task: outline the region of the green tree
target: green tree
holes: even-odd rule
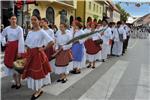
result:
[[[120,20],[123,21],[127,21],[127,20],[130,15],[129,13],[128,13],[122,8],[121,7],[119,4],[116,4],[116,6],[120,12]]]

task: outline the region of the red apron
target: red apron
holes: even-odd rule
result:
[[[70,49],[68,50],[63,50],[59,52],[56,56],[56,60],[55,65],[58,67],[63,67],[68,65],[71,60],[72,62],[72,57],[73,59],[72,54]]]
[[[7,65],[5,66],[9,68],[13,68],[13,63],[15,60],[17,55],[18,49],[18,40],[16,41],[8,41],[8,43],[6,45],[5,53],[4,60],[4,64]]]
[[[112,39],[109,39],[109,45],[112,45]]]
[[[87,54],[92,54],[90,55],[96,54],[101,50],[101,46],[96,44],[92,39],[87,39],[89,40],[86,40],[84,44],[86,49]]]
[[[52,71],[51,68],[51,67],[48,62],[48,59],[44,51],[44,50],[39,51],[39,50],[38,48],[34,48],[32,49],[28,49],[27,52],[27,62],[26,62],[23,74],[23,79],[26,79],[24,78],[30,77],[36,80],[40,79],[45,78],[45,77],[48,73]]]

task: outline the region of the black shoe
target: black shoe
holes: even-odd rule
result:
[[[102,62],[105,62],[104,58],[103,60],[102,58]]]
[[[69,72],[73,74],[77,71],[73,70],[71,71]]]
[[[62,83],[66,83],[68,80],[66,79],[62,79]]]
[[[90,68],[91,66],[92,65],[88,65],[87,68]]]
[[[80,74],[82,72],[80,71],[75,71],[74,75],[75,74]]]
[[[42,90],[36,98],[34,94],[33,94],[31,98],[31,100],[35,100],[40,97],[43,93],[43,92]]]
[[[95,69],[95,66],[93,66],[92,69]]]
[[[11,87],[12,88],[16,88],[18,86],[13,84]]]
[[[16,84],[16,89],[22,88],[21,87],[21,83],[18,87]]]
[[[60,82],[64,79],[58,79],[57,82]]]

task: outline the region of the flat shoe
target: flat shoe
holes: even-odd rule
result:
[[[88,65],[87,68],[90,68],[91,66],[92,65]]]
[[[32,94],[31,100],[35,100],[40,97],[43,93],[43,92],[42,90],[36,98],[34,93],[33,96]]]
[[[64,79],[63,78],[62,83],[65,83],[69,80],[65,79]]]
[[[16,89],[22,88],[21,87],[21,83],[18,87],[16,84]]]
[[[13,84],[11,87],[12,88],[16,88],[18,86]]]
[[[95,69],[95,66],[93,66],[92,69]]]
[[[57,82],[60,82],[64,79],[58,79]]]

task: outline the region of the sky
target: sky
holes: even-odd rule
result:
[[[150,13],[150,0],[113,0],[114,3],[118,3],[119,1],[124,2],[129,2],[129,5],[128,5],[125,3],[120,3],[121,6],[124,10],[125,8],[125,11],[129,13],[131,16],[136,17],[140,17],[145,15],[149,13]],[[142,4],[140,7],[136,7],[135,4],[137,2],[141,3],[145,3],[146,4]]]

